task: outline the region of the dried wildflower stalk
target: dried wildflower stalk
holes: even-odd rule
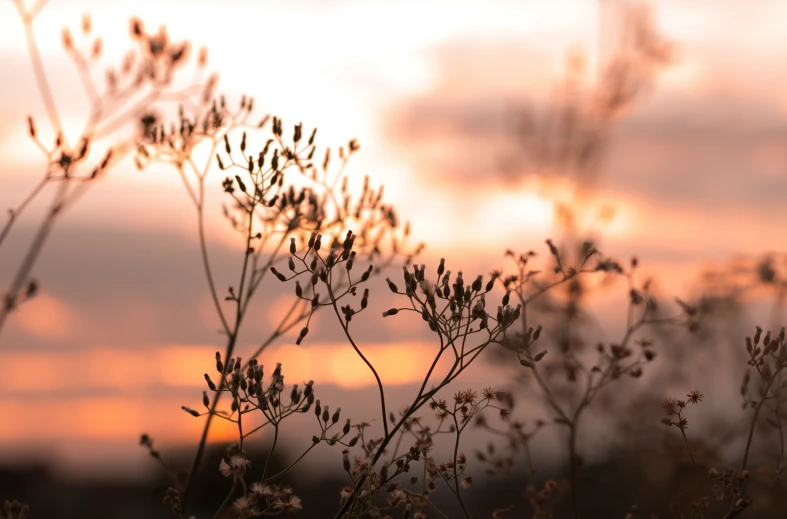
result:
[[[253,99],[244,96],[236,110],[229,109],[223,97],[216,101],[206,110],[189,115],[185,108],[181,109],[178,122],[167,129],[163,124],[150,124],[144,138],[138,145],[137,163],[140,168],[154,162],[170,164],[176,169],[196,210],[201,254],[210,292],[227,340],[224,358],[232,358],[237,338],[251,300],[269,272],[282,276],[275,267],[284,261],[284,246],[289,243],[291,253],[305,243],[309,234],[321,230],[327,243],[336,244],[340,236],[351,226],[359,230],[357,245],[358,262],[379,261],[376,273],[400,256],[407,261],[421,251],[422,245],[408,253],[409,223],[401,229],[395,210],[382,202],[383,189],[371,190],[367,177],[360,196],[354,198],[349,191],[344,169],[350,158],[360,147],[354,139],[338,150],[339,169],[331,169],[331,149],[326,149],[319,165],[314,164],[316,128],[306,138],[302,124],[295,125],[289,140],[285,139],[281,120],[273,116],[269,131],[265,128],[271,119],[267,116],[252,125]],[[229,174],[222,183],[223,189],[232,200],[232,206],[224,206],[224,215],[243,240],[242,263],[237,284],[230,287],[223,299],[231,304],[231,311],[223,307],[212,272],[204,225],[205,201],[205,181],[213,164]],[[246,362],[253,362],[263,350],[302,321],[311,317],[315,308],[310,302],[311,291],[307,288],[305,296],[296,299],[278,325]],[[216,393],[182,497],[184,510],[187,505],[192,482],[198,470],[220,393]],[[266,131],[271,132],[263,147],[252,155],[247,148],[247,141]],[[208,159],[198,164],[195,151],[206,148]],[[240,143],[233,144],[237,132]],[[296,188],[299,181],[306,186]]]
[[[680,322],[679,318],[654,317],[656,303],[649,293],[649,282],[639,288],[635,287],[633,276],[638,260],[632,259],[630,270],[626,271],[615,261],[601,257],[590,242],[583,243],[578,254],[576,266],[569,266],[567,258],[550,239],[546,241],[555,264],[552,279],[541,280],[538,271],[529,270],[528,263],[535,253],[531,251],[525,254],[506,253],[515,262],[515,273],[498,277],[506,291],[505,302],[513,295],[522,307],[519,332],[509,334],[504,346],[516,354],[521,365],[529,371],[556,423],[565,426],[569,431],[567,443],[573,518],[579,516],[576,493],[578,468],[582,461],[577,450],[577,443],[580,420],[600,392],[625,375],[636,379],[642,375],[644,366],[656,357],[649,341],[639,341],[641,347],[636,353],[630,346],[637,331],[648,324]],[[571,336],[571,322],[578,313],[578,298],[581,293],[580,276],[595,272],[626,276],[629,284],[629,302],[625,334],[617,344],[597,344],[596,360],[589,360],[575,351],[572,345],[577,339]],[[558,390],[557,381],[550,379],[550,369],[541,369],[539,365],[547,354],[547,350],[536,351],[535,344],[542,335],[543,326],[532,327],[528,325],[527,309],[551,290],[562,285],[568,285],[568,299],[565,310],[566,321],[561,322],[555,333],[562,334],[558,341],[561,347],[556,365],[566,376],[570,388]],[[592,258],[596,258],[594,267],[589,264]],[[584,385],[578,386],[580,378],[584,378]]]
[[[785,346],[785,330],[783,326],[776,337],[772,337],[770,331],[762,335],[762,328],[757,327],[753,338],[746,337],[747,364],[755,370],[758,378],[756,386],[752,389],[750,376],[747,370],[741,389],[741,393],[744,399],[744,408],[752,409],[753,411],[740,467],[737,473],[737,483],[731,492],[733,499],[725,519],[737,516],[750,504],[751,499],[747,496],[745,484],[749,478],[747,468],[756,427],[763,409],[767,409],[771,414],[767,419],[769,424],[778,430],[780,447],[776,470],[777,478],[780,474],[783,466],[785,444],[783,430],[786,417],[783,409],[787,404],[785,373],[787,366],[787,346]]]
[[[773,338],[769,331],[763,335],[763,328],[757,327],[754,336],[746,338],[747,364],[757,372],[756,382],[752,380],[748,369],[739,390],[744,401],[743,408],[753,410],[749,421],[740,465],[737,469],[730,467],[721,471],[711,467],[707,472],[710,488],[702,486],[701,469],[690,448],[686,435],[688,421],[684,415],[686,405],[699,403],[705,397],[700,391],[692,391],[683,399],[665,399],[661,404],[667,416],[661,419],[662,424],[679,428],[686,450],[698,475],[698,481],[695,494],[699,497],[690,502],[692,516],[701,518],[705,517],[710,508],[710,500],[729,502],[724,518],[730,519],[741,514],[756,501],[747,485],[752,476],[748,468],[754,445],[754,434],[763,411],[768,411],[767,423],[777,431],[779,436],[779,452],[774,471],[776,478],[780,477],[784,453],[783,425],[785,421],[783,408],[787,403],[787,396],[784,392],[784,374],[787,367],[787,352],[784,328]],[[680,506],[677,500],[671,505],[675,513],[679,513]]]
[[[228,392],[231,398],[230,411],[213,410],[207,392],[203,392],[203,405],[207,411],[201,412],[184,406],[183,410],[196,417],[210,414],[237,425],[238,443],[229,447],[226,458],[222,460],[219,469],[222,475],[232,479],[233,483],[224,501],[214,516],[220,518],[231,502],[239,517],[277,515],[284,511],[297,511],[300,507],[300,499],[285,487],[275,484],[320,443],[350,445],[358,438],[345,441],[351,430],[350,418],[340,427],[341,407],[332,413],[316,399],[312,381],[307,382],[302,391],[296,383],[289,392],[285,388],[281,364],[277,365],[271,375],[269,384],[263,383],[264,369],[256,360],[249,361],[244,370],[241,357],[233,358],[224,367],[221,354],[216,352],[216,369],[220,377],[217,385],[207,373],[205,377],[210,392]],[[282,423],[292,415],[309,412],[312,406],[320,432],[319,436],[315,435],[310,445],[287,467],[278,473],[269,475],[269,468],[276,449]],[[267,427],[273,428],[273,441],[265,463],[261,480],[250,484],[245,481],[246,467],[250,465],[244,450],[244,439]],[[179,515],[184,508],[177,493],[177,502],[171,503]],[[242,496],[233,501],[238,490],[242,490]],[[254,425],[255,416],[261,423]]]
[[[40,139],[37,126],[32,116],[28,117],[28,134],[43,154],[46,162],[44,176],[18,206],[9,210],[9,219],[0,231],[0,247],[4,242],[21,214],[48,186],[55,186],[55,196],[38,226],[31,244],[0,303],[0,333],[10,312],[37,293],[39,283],[31,278],[32,271],[58,219],[113,165],[128,151],[130,143],[118,136],[119,130],[159,103],[173,101],[193,103],[192,98],[205,95],[201,76],[204,60],[200,62],[190,87],[179,89],[173,86],[174,73],[187,62],[189,42],[171,42],[163,28],[156,34],[147,34],[139,20],[131,20],[131,36],[136,46],[125,57],[120,67],[111,69],[102,90],[96,83],[92,73],[101,55],[102,39],[92,36],[92,25],[89,17],[83,18],[79,42],[67,27],[62,32],[62,46],[76,67],[90,103],[90,110],[80,135],[73,144],[64,132],[58,110],[53,98],[51,84],[41,58],[32,24],[47,2],[41,0],[29,9],[22,0],[13,0],[25,28],[30,57],[37,85],[47,113],[49,126],[55,136],[54,143],[45,143]],[[102,158],[98,159],[90,151],[110,140]]]
[[[486,295],[494,288],[495,276],[485,283],[480,275],[467,286],[460,271],[451,283],[451,272],[445,270],[445,261],[441,260],[434,283],[427,278],[425,266],[404,267],[402,291],[389,277],[387,281],[391,292],[406,297],[409,303],[405,306],[392,308],[383,313],[384,317],[394,316],[401,312],[416,312],[437,336],[439,348],[412,403],[397,416],[388,413],[383,382],[374,366],[370,363],[351,334],[351,322],[367,308],[369,291],[365,288],[359,306],[351,304],[340,305],[344,300],[357,294],[359,285],[367,281],[373,269],[370,265],[360,276],[353,274],[355,235],[349,231],[340,247],[331,248],[327,253],[322,248],[323,236],[315,231],[310,238],[305,251],[297,251],[293,240],[290,250],[294,259],[291,276],[276,272],[282,282],[304,276],[312,288],[311,304],[315,309],[323,305],[331,305],[349,343],[375,377],[379,394],[383,436],[364,443],[365,457],[355,472],[348,471],[353,485],[346,494],[336,518],[357,516],[377,509],[375,498],[392,477],[409,471],[409,463],[420,458],[422,449],[412,447],[407,456],[396,461],[396,472],[389,474],[390,463],[385,462],[377,469],[379,461],[402,428],[408,428],[415,413],[434,398],[440,390],[453,381],[491,344],[505,341],[505,331],[519,318],[521,307],[513,308],[504,303],[493,316],[486,311]],[[437,364],[445,354],[452,365],[442,378],[436,374]],[[459,473],[456,469],[453,473],[453,488],[465,517],[469,516],[459,494],[458,479]],[[467,413],[476,397],[467,393],[458,399]],[[308,321],[297,339],[299,343],[308,335]],[[304,298],[302,285],[296,280],[296,297]],[[459,465],[457,436],[453,465],[454,469]],[[459,434],[461,429],[456,422],[454,432]],[[439,475],[432,470],[432,477]],[[320,297],[320,291],[328,297]],[[447,480],[446,473],[439,472]]]

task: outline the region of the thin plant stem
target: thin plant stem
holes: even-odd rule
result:
[[[9,211],[9,219],[0,233],[0,247],[8,235],[13,225],[30,202],[35,199],[49,180],[48,173],[34,188],[22,202],[14,209]]]
[[[264,467],[262,478],[265,482],[267,475],[274,452],[277,445],[279,429],[278,424],[274,424],[274,436],[272,444]]]
[[[456,413],[452,414],[456,430],[453,454],[453,470],[455,494],[465,517],[470,519],[470,515],[466,507],[460,492],[459,483],[457,462],[458,460],[458,452],[460,440],[461,430],[456,417]]]

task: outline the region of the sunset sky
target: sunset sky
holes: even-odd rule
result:
[[[61,28],[70,27],[78,43],[82,14],[91,13],[94,33],[104,39],[104,57],[95,70],[100,85],[107,64],[118,62],[129,44],[128,19],[137,15],[152,32],[165,23],[171,37],[209,48],[208,69],[220,72],[219,89],[235,104],[243,93],[255,97],[257,111],[319,128],[318,142],[337,146],[357,137],[362,146],[347,170],[354,182],[369,174],[373,184],[386,184],[385,196],[412,225],[414,240],[428,243],[423,262],[433,266],[443,256],[458,270],[484,273],[503,264],[504,250],[544,249],[543,241],[558,232],[555,203],[571,201],[572,183],[559,175],[535,174],[503,165],[522,152],[506,121],[514,107],[551,103],[565,75],[565,57],[579,49],[588,57],[587,88],[592,88],[605,57],[613,51],[626,0],[435,1],[305,0],[290,2],[139,0],[135,2],[52,0],[33,25],[67,132],[79,133],[87,105],[79,79],[61,47]],[[115,166],[60,222],[35,272],[43,293],[13,315],[0,340],[0,453],[22,458],[36,451],[67,471],[91,463],[89,453],[96,445],[121,450],[126,461],[140,465],[134,441],[143,429],[169,443],[193,441],[200,425],[179,412],[179,405],[199,402],[203,372],[211,368],[213,352],[223,347],[199,260],[194,212],[175,172],[161,167],[138,172],[129,159]],[[680,295],[690,291],[701,266],[740,254],[754,255],[783,250],[787,164],[787,45],[787,3],[777,0],[662,1],[652,4],[653,23],[674,46],[674,61],[656,75],[653,85],[613,124],[610,144],[578,225],[599,239],[598,248],[615,258],[636,255],[664,293]],[[26,116],[33,114],[43,140],[52,139],[30,66],[22,25],[12,2],[2,2],[0,16],[0,209],[17,205],[43,173],[43,158],[26,133]],[[373,383],[326,318],[324,337],[303,350],[288,336],[265,358],[283,362],[291,381],[313,378],[341,396]],[[419,376],[418,360],[430,346],[422,335],[377,317],[358,333],[384,368],[380,376],[393,386],[415,382]],[[220,174],[209,185],[209,233],[219,274],[231,272],[242,248],[220,215]],[[41,200],[26,214],[0,252],[0,286],[6,286],[47,200]],[[261,305],[242,338],[249,351],[272,325],[274,309]],[[599,303],[602,321],[615,331],[614,314],[625,306],[625,286]],[[276,285],[269,294],[274,305],[286,303],[289,292]],[[470,376],[481,386],[488,372],[479,369]],[[613,207],[612,217],[600,222],[595,215]],[[381,290],[374,312],[387,306]]]

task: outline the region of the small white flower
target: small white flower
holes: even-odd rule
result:
[[[275,496],[279,498],[284,498],[287,496],[292,495],[293,491],[294,490],[290,487],[284,486],[277,486],[274,491]]]
[[[252,504],[251,499],[247,496],[242,496],[235,500],[233,504],[233,508],[240,513],[244,513],[248,511]]]
[[[272,487],[263,483],[256,482],[251,485],[251,489],[252,493],[257,495],[261,497],[269,497],[275,495],[275,489]]]
[[[274,508],[284,511],[294,512],[298,511],[302,509],[302,504],[300,498],[294,495],[290,495],[283,499],[277,498],[273,503]]]
[[[242,477],[245,472],[246,468],[250,465],[250,461],[239,455],[234,455],[229,458],[229,463],[226,459],[222,459],[219,468],[221,474],[226,477]]]

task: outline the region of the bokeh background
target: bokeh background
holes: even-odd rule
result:
[[[254,96],[257,110],[317,128],[322,145],[341,144],[356,136],[362,144],[347,173],[358,182],[366,175],[386,188],[385,196],[412,225],[413,240],[427,243],[422,261],[430,266],[445,256],[457,271],[486,273],[505,264],[505,249],[542,251],[547,238],[593,237],[602,252],[617,258],[639,257],[641,278],[652,277],[659,295],[689,299],[710,288],[758,284],[755,274],[736,285],[724,273],[748,271],[771,257],[777,267],[783,247],[787,166],[787,62],[786,3],[779,1],[655,2],[639,11],[625,0],[387,2],[372,0],[331,0],[286,2],[141,0],[133,2],[51,1],[33,25],[67,132],[81,129],[87,104],[77,73],[61,47],[61,28],[68,26],[77,33],[83,14],[90,13],[95,33],[103,38],[105,63],[116,63],[129,45],[128,19],[136,15],[151,29],[165,24],[171,37],[209,48],[208,68],[220,74],[219,90],[233,103],[243,94]],[[151,433],[162,451],[188,449],[198,438],[201,422],[178,410],[182,404],[197,406],[215,350],[224,348],[200,263],[194,212],[176,174],[165,168],[137,169],[125,159],[62,218],[34,272],[42,293],[13,314],[0,339],[0,461],[7,485],[24,486],[19,478],[138,486],[141,493],[157,468],[138,446],[139,433]],[[42,175],[43,159],[27,135],[26,118],[30,113],[41,123],[42,140],[51,139],[28,57],[23,26],[11,1],[0,4],[0,195],[1,207],[16,206]],[[647,67],[630,102],[597,124],[598,148],[586,166],[575,168],[546,153],[537,138],[566,105],[581,108],[603,88],[608,64],[631,49],[631,23],[642,23],[665,56]],[[294,346],[295,335],[284,337],[262,357],[284,365],[288,380],[317,380],[327,400],[353,399],[358,420],[374,416],[373,381],[325,315],[307,347]],[[419,363],[431,351],[427,335],[417,328],[373,316],[357,332],[395,394],[421,379]],[[218,279],[233,273],[242,247],[220,214],[220,174],[208,182],[208,232]],[[290,292],[272,281],[248,321],[238,353],[251,352],[275,323]],[[724,346],[738,345],[754,323],[779,323],[785,315],[767,290],[739,291],[741,323]],[[604,288],[589,302],[604,337],[615,337],[623,329],[627,287],[621,282]],[[0,253],[0,279],[5,285],[19,261],[47,202],[45,194],[20,221]],[[501,380],[507,369],[490,360],[471,373],[467,384],[481,387]],[[708,376],[706,382],[734,396],[738,385]],[[376,315],[389,304],[382,286],[371,302]],[[218,425],[211,438],[217,445],[232,438],[233,431]],[[316,454],[318,466],[336,464],[338,453]],[[723,409],[729,396],[721,396],[708,407]],[[705,367],[724,371],[712,356]],[[570,222],[561,207],[575,207]]]

